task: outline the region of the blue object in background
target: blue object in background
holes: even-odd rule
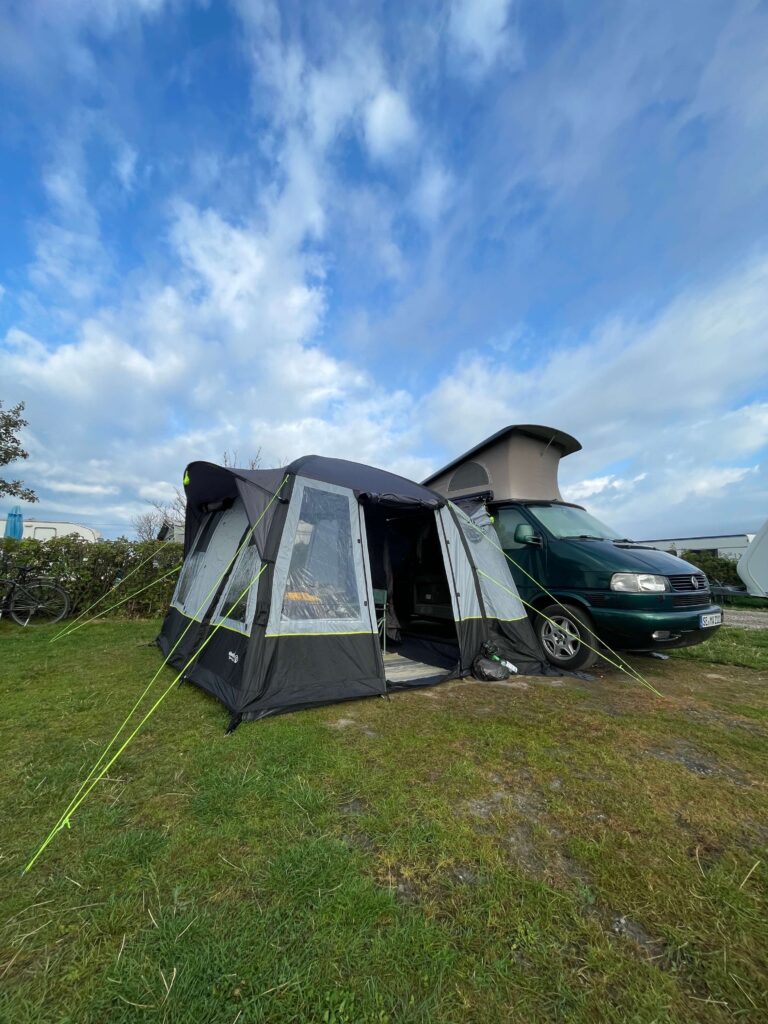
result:
[[[11,510],[6,519],[4,537],[8,539],[12,539],[21,540],[23,535],[23,515],[20,506],[16,505]]]

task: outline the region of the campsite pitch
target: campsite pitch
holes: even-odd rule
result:
[[[705,647],[666,662],[638,661],[641,671],[666,695],[662,701],[610,670],[593,683],[545,678],[514,679],[503,685],[460,682],[309,711],[244,726],[225,739],[226,711],[205,694],[186,685],[173,694],[27,876],[21,869],[158,665],[157,623],[108,621],[51,646],[47,630],[25,631],[0,624],[3,719],[0,966],[0,1020],[16,1024],[174,1022],[332,1022],[336,1024],[423,1022],[757,1022],[768,1018],[768,955],[765,924],[768,889],[768,654],[761,634],[750,634],[749,669],[728,663],[736,634],[724,628],[708,662]]]

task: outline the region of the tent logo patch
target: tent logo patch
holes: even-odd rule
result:
[[[234,651],[228,651],[228,658],[233,664],[237,664],[239,661],[239,657]]]

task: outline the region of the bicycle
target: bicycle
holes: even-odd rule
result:
[[[5,588],[0,605],[0,619],[7,613],[20,626],[52,624],[58,622],[66,616],[70,607],[70,599],[65,590],[53,582],[41,577],[30,577],[31,568],[21,568],[11,577],[0,577],[0,593]]]

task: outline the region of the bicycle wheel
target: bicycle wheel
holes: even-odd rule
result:
[[[64,618],[69,609],[69,597],[63,589],[53,584],[40,582],[32,582],[18,585],[12,596],[9,611],[14,621],[23,626],[53,624]]]

